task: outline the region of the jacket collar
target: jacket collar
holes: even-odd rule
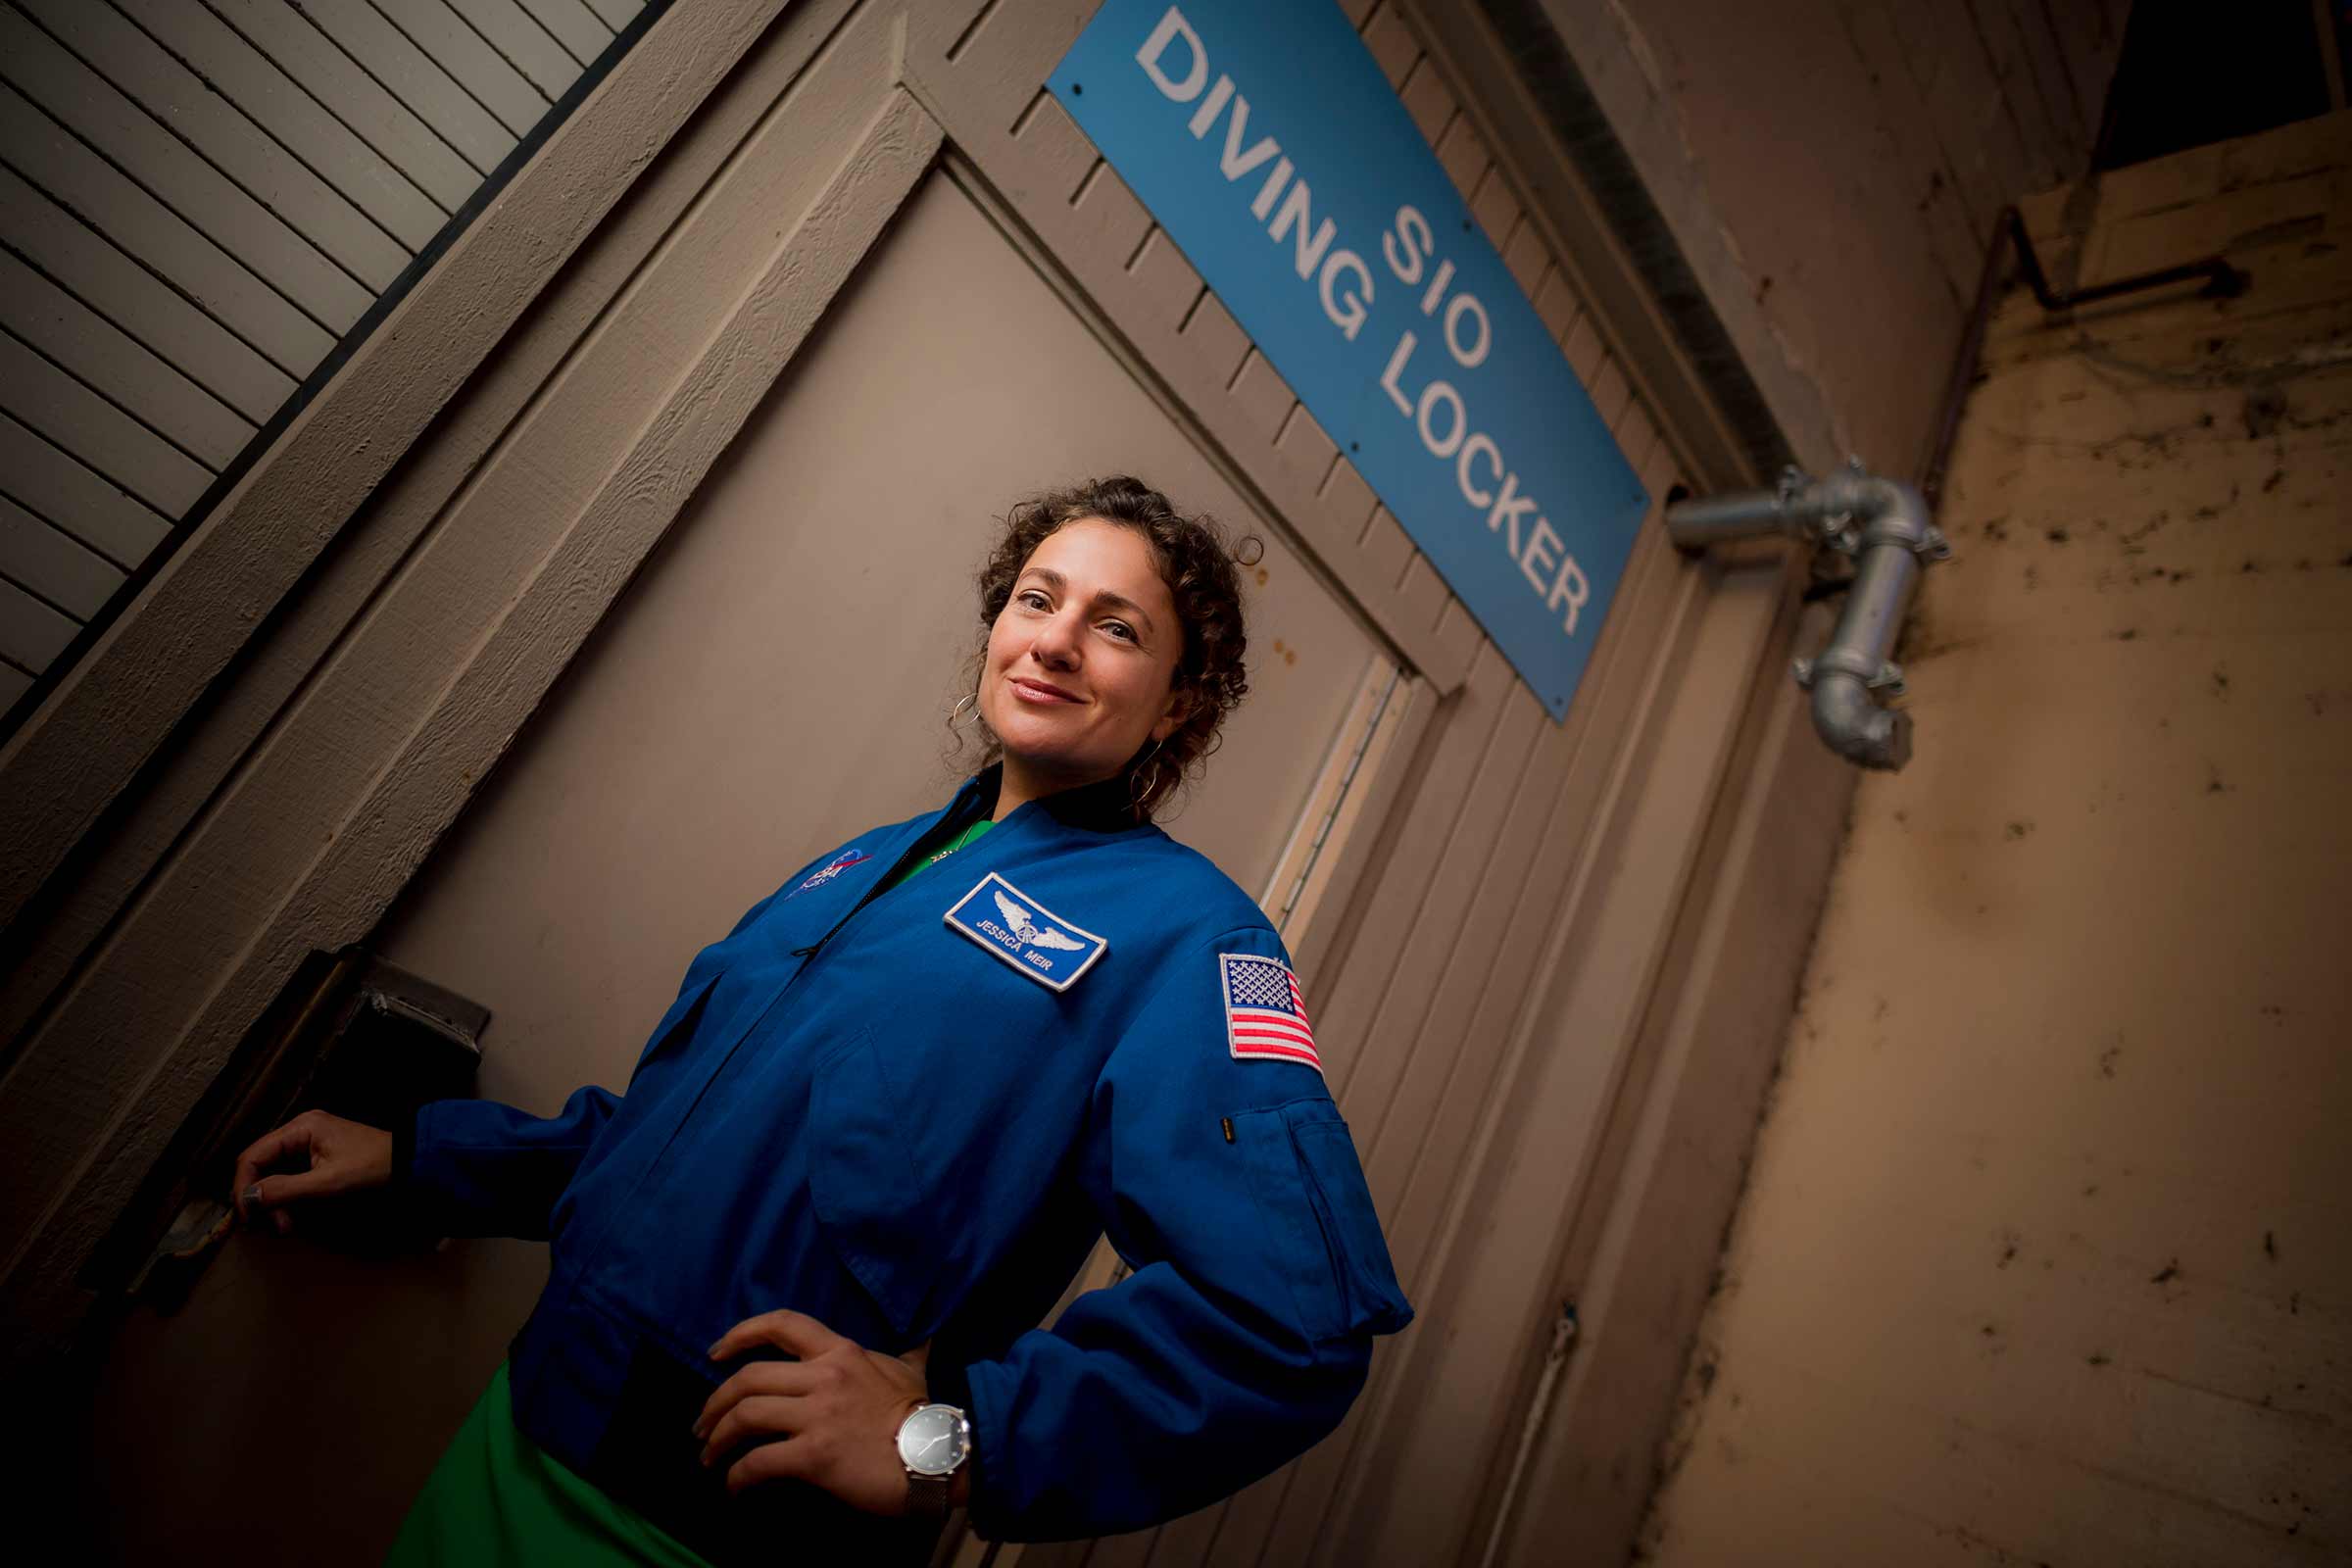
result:
[[[1142,825],[1134,810],[1127,778],[1123,774],[1040,799],[1029,803],[1066,826],[1102,833],[1122,832]],[[994,763],[966,781],[949,807],[945,818],[957,823],[968,822],[989,811],[1001,787],[1002,762]]]

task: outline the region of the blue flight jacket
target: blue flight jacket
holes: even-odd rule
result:
[[[1288,962],[1259,907],[1203,858],[1128,814],[1120,780],[1022,806],[972,845],[888,894],[876,892],[927,833],[974,821],[996,797],[995,768],[966,783],[947,808],[867,833],[811,862],[693,960],[622,1097],[591,1086],[545,1120],[481,1100],[426,1104],[396,1155],[402,1185],[447,1232],[549,1239],[552,1276],[510,1359],[515,1422],[539,1446],[715,1557],[740,1554],[700,1526],[732,1507],[689,1459],[694,1412],[731,1367],[709,1363],[704,1349],[742,1318],[789,1305],[873,1349],[899,1353],[931,1340],[931,1396],[965,1407],[975,1428],[971,1518],[989,1539],[1053,1540],[1129,1531],[1200,1507],[1281,1465],[1334,1429],[1364,1382],[1371,1340],[1410,1321],[1349,1135],[1314,1064],[1238,1053],[1227,1023],[1227,955]],[[735,1522],[774,1559],[776,1528],[887,1556],[870,1516],[817,1523]],[[1040,1325],[1103,1232],[1133,1272]]]

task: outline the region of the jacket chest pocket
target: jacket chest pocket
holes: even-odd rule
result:
[[[1083,1051],[1057,1048],[1053,1035],[1014,1027],[967,1028],[958,1035],[909,1018],[894,1024],[887,1047],[860,1027],[830,1046],[815,1063],[810,1081],[807,1140],[810,1202],[828,1247],[901,1334],[919,1338],[960,1305],[962,1293],[995,1266],[1039,1210],[1082,1130],[1086,1092],[1098,1069]]]
[[[808,1124],[810,1196],[816,1215],[838,1257],[903,1334],[916,1321],[938,1276],[942,1254],[939,1170],[930,1169],[948,1156],[949,1129],[928,1126],[908,1114],[910,1084],[862,1028],[833,1047],[817,1063],[811,1081]]]

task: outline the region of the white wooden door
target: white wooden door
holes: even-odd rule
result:
[[[387,956],[492,1005],[483,1093],[552,1107],[581,1081],[619,1084],[689,957],[802,862],[859,830],[939,804],[959,780],[943,719],[959,693],[959,665],[981,635],[973,579],[1007,506],[1027,492],[1124,470],[1268,541],[1251,592],[1251,690],[1201,784],[1166,824],[1254,894],[1261,892],[1377,647],[954,182],[942,173],[909,203],[898,225],[574,663],[489,784],[391,914],[380,936]]]

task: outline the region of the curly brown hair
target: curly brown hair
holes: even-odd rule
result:
[[[1252,535],[1229,542],[1224,530],[1207,515],[1186,516],[1161,493],[1130,475],[1088,480],[1019,502],[1003,518],[1003,531],[978,575],[980,643],[966,662],[964,690],[975,691],[985,662],[988,632],[1006,606],[1019,573],[1037,547],[1063,525],[1083,519],[1101,519],[1143,534],[1176,608],[1184,642],[1171,685],[1186,697],[1180,722],[1161,744],[1142,748],[1123,769],[1136,817],[1147,822],[1217,748],[1221,723],[1248,692],[1240,570],[1261,560],[1264,545]],[[981,720],[978,724],[983,765],[1002,757],[1002,745]]]

